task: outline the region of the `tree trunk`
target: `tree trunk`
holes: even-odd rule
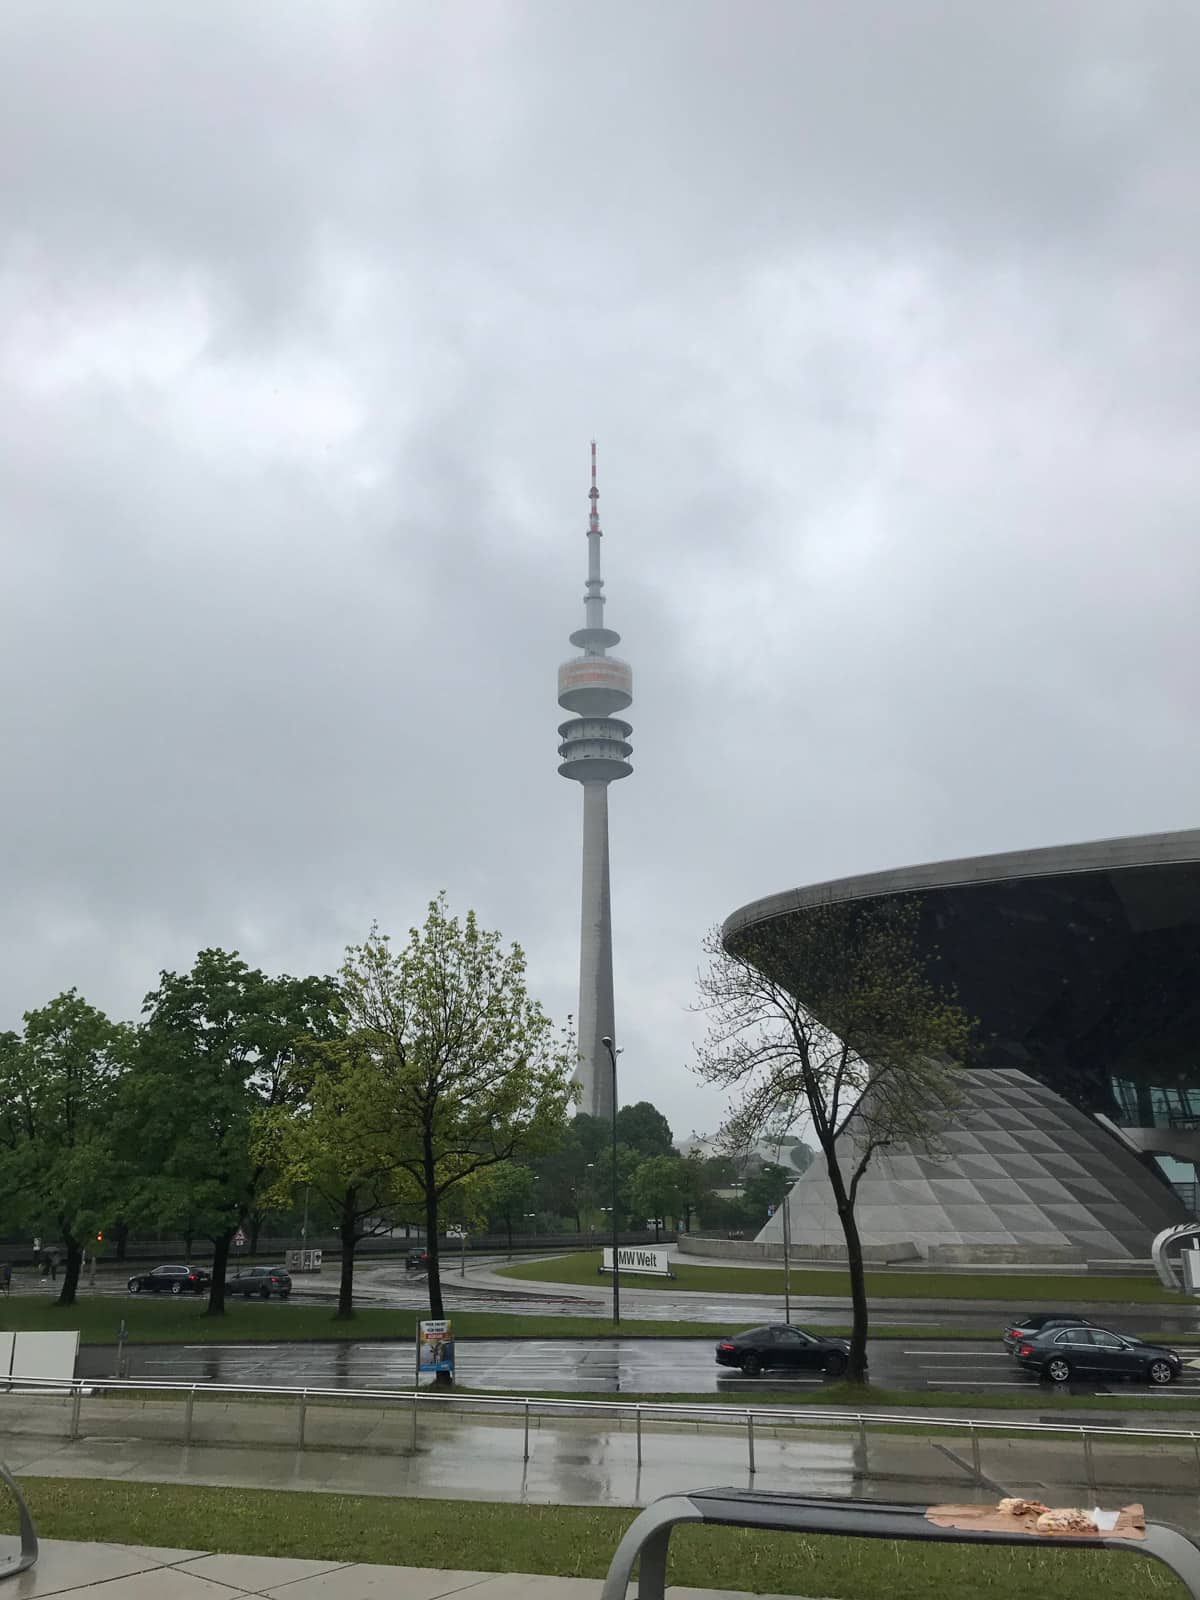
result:
[[[444,1318],[444,1304],[441,1291],[438,1227],[438,1205],[432,1161],[426,1160],[425,1167],[426,1248],[428,1256],[427,1281],[431,1317],[437,1319]]]
[[[225,1312],[225,1285],[230,1245],[235,1230],[229,1229],[213,1239],[214,1247],[211,1288],[205,1316],[223,1316]]]
[[[76,1293],[82,1262],[82,1248],[80,1242],[64,1229],[63,1238],[66,1249],[66,1258],[62,1286],[56,1304],[65,1307],[73,1306],[76,1302]]]
[[[510,1257],[512,1253],[512,1245],[513,1237],[511,1216],[506,1214],[505,1220],[507,1237],[507,1250]]]
[[[853,1312],[853,1323],[846,1377],[850,1383],[863,1384],[867,1377],[866,1345],[869,1319],[869,1310],[865,1287],[865,1271],[860,1238],[853,1204],[847,1192],[842,1172],[832,1149],[825,1150],[828,1171],[846,1246]]]
[[[194,1235],[191,1231],[184,1233],[185,1253],[188,1259],[188,1264],[190,1264],[193,1251]]]
[[[113,1229],[113,1233],[116,1245],[116,1261],[125,1261],[129,1230],[128,1224],[122,1220],[118,1220]]]
[[[346,1189],[342,1198],[339,1232],[341,1244],[341,1261],[338,1303],[334,1319],[345,1320],[354,1317],[353,1300],[353,1283],[356,1247],[357,1243],[356,1188],[352,1186]]]
[[[257,1256],[261,1230],[265,1219],[265,1214],[260,1212],[251,1213],[250,1224],[250,1253],[252,1257]]]
[[[423,1164],[425,1195],[426,1245],[428,1256],[427,1278],[431,1319],[441,1319],[445,1316],[440,1277],[438,1226],[438,1196],[436,1188],[436,1168],[431,1135],[427,1127],[424,1135]],[[453,1379],[449,1373],[439,1372],[434,1375],[435,1387],[451,1387]]]

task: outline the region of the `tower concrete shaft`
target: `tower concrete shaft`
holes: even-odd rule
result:
[[[578,714],[559,726],[560,774],[582,784],[584,793],[580,971],[577,1080],[581,1088],[580,1110],[611,1121],[614,1115],[611,1061],[601,1040],[615,1037],[608,819],[608,784],[631,773],[630,725],[610,713],[624,709],[632,702],[632,671],[627,663],[606,653],[621,637],[605,627],[595,442],[592,446],[585,627],[569,637],[582,654],[560,665],[558,676],[559,705]]]

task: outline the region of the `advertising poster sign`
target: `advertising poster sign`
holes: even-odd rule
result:
[[[420,1320],[417,1331],[417,1375],[445,1372],[454,1375],[454,1344],[451,1320]]]

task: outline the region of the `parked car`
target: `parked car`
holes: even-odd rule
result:
[[[211,1272],[191,1265],[159,1265],[148,1273],[132,1275],[127,1282],[128,1291],[135,1294],[145,1292],[155,1293],[164,1292],[179,1295],[186,1292],[198,1294],[207,1291],[212,1281]]]
[[[292,1291],[292,1278],[283,1266],[256,1265],[227,1278],[225,1285],[226,1296],[239,1295],[248,1298],[252,1296],[269,1299],[273,1293],[286,1300]]]
[[[844,1338],[820,1335],[788,1325],[768,1325],[750,1329],[723,1340],[716,1346],[716,1360],[719,1365],[739,1368],[745,1376],[753,1377],[769,1369],[819,1371],[835,1377],[844,1373],[848,1365],[849,1341]]]
[[[429,1254],[426,1248],[409,1250],[406,1259],[406,1268],[410,1270],[415,1269],[426,1269],[429,1264]]]
[[[1069,1328],[1051,1328],[1018,1345],[1016,1355],[1018,1364],[1055,1383],[1068,1382],[1075,1373],[1088,1373],[1106,1377],[1126,1377],[1164,1386],[1178,1379],[1182,1369],[1181,1357],[1173,1350],[1092,1326],[1077,1325]]]
[[[1053,1327],[1088,1327],[1097,1326],[1089,1319],[1073,1313],[1045,1311],[1026,1315],[1016,1318],[1003,1331],[1003,1344],[1013,1354],[1019,1344],[1028,1342],[1039,1334]]]

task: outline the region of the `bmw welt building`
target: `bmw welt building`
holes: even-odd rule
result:
[[[901,1145],[876,1154],[860,1187],[857,1214],[869,1260],[1062,1262],[1148,1258],[1155,1233],[1194,1214],[1200,1150],[1200,834],[1200,829],[951,861],[831,882],[781,893],[746,906],[727,919],[721,937],[731,951],[765,923],[785,925],[826,904],[912,896],[919,904],[919,937],[935,970],[977,1024],[972,1064],[965,1070],[963,1099],[936,1155]],[[837,1254],[842,1236],[820,1156],[792,1188],[789,1218],[794,1254]],[[783,1214],[777,1212],[758,1237],[762,1245],[780,1244]]]

